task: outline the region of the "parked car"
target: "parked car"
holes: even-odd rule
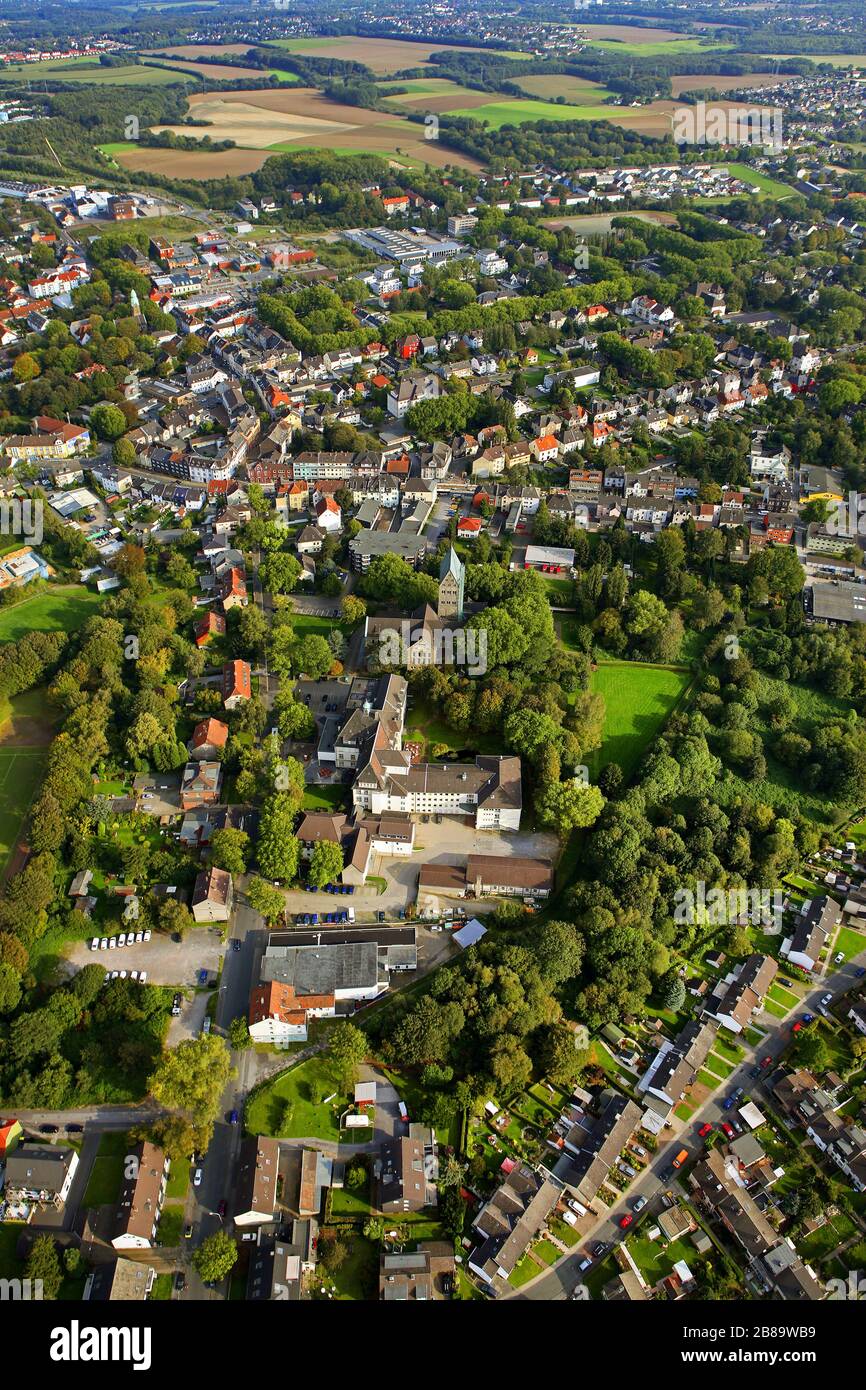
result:
[[[195,1169],[193,1180],[194,1187],[198,1187],[201,1185],[203,1174],[201,1167]]]
[[[826,1007],[832,1002],[833,996],[831,992],[826,992],[821,998],[821,1006]]]
[[[727,1121],[722,1121],[721,1126],[722,1130],[728,1138],[733,1138],[735,1133],[734,1129],[731,1123]]]
[[[627,1213],[622,1216],[618,1222],[620,1229],[625,1230],[632,1224],[634,1218],[631,1213]]]
[[[735,1101],[741,1098],[744,1094],[744,1089],[741,1085],[734,1090],[733,1094],[733,1098]]]
[[[186,1286],[186,1277],[184,1271],[178,1271],[175,1277],[175,1290],[180,1293],[184,1291]]]
[[[761,1074],[761,1069],[760,1065],[754,1065],[750,1070],[749,1074],[752,1079],[757,1079]]]
[[[107,949],[108,945],[108,938],[102,937],[99,944],[99,949],[103,950]]]
[[[698,1138],[705,1138],[712,1130],[712,1124],[706,1121],[698,1130]]]
[[[60,1131],[58,1125],[48,1124],[44,1124],[39,1126],[40,1133],[47,1134],[56,1134]]]
[[[91,951],[99,949],[100,941],[100,937],[95,937],[91,940],[90,947]]]
[[[762,1070],[765,1070],[773,1065],[773,1059],[771,1055],[766,1055],[761,1061],[760,1065]]]
[[[803,1014],[802,1023],[807,1025],[812,1023],[814,1020],[814,1015],[810,1013]]]
[[[72,1122],[66,1125],[65,1128],[67,1133],[83,1133],[84,1127],[82,1124]]]
[[[193,1232],[193,1223],[186,1223],[184,1230],[184,1239],[191,1239]]]
[[[115,949],[117,946],[117,938],[113,937],[109,937],[108,946],[109,949]]]
[[[730,1095],[722,1103],[722,1108],[726,1111],[732,1109],[735,1103],[734,1095]]]
[[[836,953],[834,959],[834,963],[838,965],[844,962],[845,958],[844,952],[840,951]]]
[[[611,1248],[609,1244],[603,1241],[597,1241],[590,1247],[592,1255],[596,1258],[599,1259],[608,1253]]]
[[[643,1196],[639,1196],[634,1200],[633,1209],[635,1213],[639,1213],[647,1204],[647,1199]]]
[[[234,1125],[239,1123],[239,1113],[237,1109],[233,1109],[230,1113],[228,1118],[230,1123]]]
[[[855,969],[855,977],[859,979],[866,976],[866,967],[859,967]]]
[[[242,943],[239,938],[232,938],[232,952],[240,952]]]

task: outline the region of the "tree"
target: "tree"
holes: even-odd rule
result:
[[[32,354],[24,352],[16,358],[13,368],[13,379],[20,384],[32,381],[40,375],[41,369],[38,361]]]
[[[659,986],[660,997],[664,1008],[673,1012],[679,1012],[685,1002],[686,992],[685,985],[682,978],[676,970],[671,970],[661,980]]]
[[[42,1299],[54,1300],[58,1297],[63,1280],[63,1273],[54,1238],[48,1234],[41,1234],[36,1237],[31,1248],[25,1267],[25,1278],[33,1282],[41,1281]]]
[[[554,829],[562,839],[566,839],[573,829],[591,826],[598,818],[604,806],[604,798],[599,788],[592,784],[585,784],[577,778],[570,781],[549,783],[541,788],[536,799],[536,812],[541,823]]]
[[[211,861],[217,867],[236,875],[242,875],[246,870],[250,849],[250,836],[245,832],[231,826],[214,831],[211,843]]]
[[[148,1083],[148,1091],[153,1098],[167,1109],[178,1113],[199,1124],[212,1121],[218,1112],[220,1098],[231,1073],[231,1062],[228,1048],[224,1039],[213,1033],[181,1042],[178,1046],[163,1053]]]
[[[262,915],[268,923],[272,925],[282,919],[285,909],[285,899],[281,890],[272,886],[263,879],[257,876],[253,876],[248,883],[246,894],[250,906]]]
[[[574,1081],[585,1063],[587,1053],[579,1051],[575,1033],[566,1023],[560,1022],[548,1026],[543,1031],[538,1058],[539,1064],[546,1075],[559,1084],[567,1085]]]
[[[125,438],[117,438],[112,447],[112,461],[116,467],[127,469],[136,465],[137,457],[134,446],[130,440]]]
[[[343,851],[339,844],[326,840],[320,840],[313,847],[308,870],[308,880],[310,884],[320,888],[329,883],[337,882],[342,874],[343,866]]]
[[[246,1015],[238,1015],[231,1021],[228,1032],[231,1047],[235,1050],[244,1050],[252,1046],[252,1039],[250,1035]]]
[[[202,1281],[206,1283],[218,1283],[227,1277],[238,1259],[238,1245],[224,1230],[219,1230],[204,1240],[193,1253],[192,1262]]]
[[[263,806],[256,854],[259,866],[267,877],[276,881],[291,881],[297,876],[300,850],[299,842],[293,832],[295,817],[297,809],[296,799],[291,793],[279,792],[269,797]]]
[[[364,1034],[353,1024],[346,1022],[336,1024],[330,1035],[328,1046],[328,1054],[343,1085],[343,1089],[348,1091],[354,1087],[358,1067],[367,1055],[369,1050],[369,1044]]]
[[[287,552],[277,551],[268,555],[260,567],[260,575],[263,586],[274,594],[287,594],[293,592],[302,572],[302,567],[297,558]]]
[[[352,594],[348,594],[342,600],[341,606],[343,622],[350,628],[355,628],[363,621],[367,612],[367,607],[364,601]]]
[[[325,677],[333,664],[334,658],[326,639],[318,634],[311,633],[296,642],[292,651],[292,667],[297,675],[304,675],[311,680],[318,680]]]
[[[115,405],[108,403],[100,403],[93,408],[90,418],[96,436],[101,440],[112,442],[120,438],[127,430],[127,421],[122,411]]]

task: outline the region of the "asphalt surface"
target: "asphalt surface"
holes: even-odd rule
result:
[[[643,1174],[632,1183],[625,1195],[586,1231],[579,1246],[517,1292],[504,1294],[506,1301],[555,1301],[570,1298],[588,1271],[580,1272],[579,1265],[588,1257],[590,1245],[599,1240],[612,1246],[628,1237],[641,1225],[654,1220],[662,1208],[660,1193],[671,1187],[672,1178],[662,1179],[661,1175],[679,1149],[686,1148],[691,1159],[704,1151],[704,1144],[697,1136],[698,1129],[707,1121],[717,1128],[723,1119],[728,1121],[748,1099],[753,1099],[760,1109],[763,1095],[762,1079],[750,1077],[750,1070],[766,1057],[772,1058],[774,1065],[791,1040],[791,1025],[804,1013],[817,1014],[822,995],[832,993],[835,999],[860,983],[855,974],[856,968],[866,966],[865,950],[807,991],[800,1003],[783,1019],[764,1013],[755,1017],[768,1036],[752,1047],[741,1033],[737,1039],[746,1052],[745,1058],[674,1138],[663,1144]],[[627,1213],[632,1212],[637,1197],[646,1197],[647,1205],[624,1232],[618,1222]],[[731,1111],[724,1111],[722,1103],[739,1086],[746,1093]],[[765,1076],[772,1076],[777,1067],[771,1065],[765,1068]]]

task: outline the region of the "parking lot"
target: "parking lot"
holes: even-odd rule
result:
[[[195,986],[198,970],[203,969],[216,971],[224,951],[220,932],[212,927],[204,926],[190,931],[179,944],[162,932],[153,932],[150,941],[108,950],[90,951],[88,941],[71,944],[66,953],[75,968],[79,969],[88,964],[99,964],[107,970],[147,971],[147,984],[181,986]]]
[[[286,891],[287,910],[291,914],[318,912],[320,915],[353,906],[358,924],[375,920],[376,911],[385,911],[389,916],[415,902],[420,868],[426,864],[446,864],[463,863],[469,854],[517,856],[540,858],[555,862],[559,849],[557,837],[543,832],[507,833],[476,829],[459,818],[443,816],[440,824],[431,818],[427,821],[416,821],[416,848],[410,857],[374,855],[371,859],[367,884],[355,887],[353,895],[340,896],[296,890]],[[385,879],[385,889],[380,894],[370,878]],[[477,904],[477,912],[489,911],[495,904],[489,904]]]
[[[165,815],[174,816],[180,812],[180,778],[178,773],[159,773],[157,774],[140,774],[134,779],[133,788],[138,798],[138,806],[140,810],[150,815],[158,817]]]

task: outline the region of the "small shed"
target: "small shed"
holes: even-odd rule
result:
[[[377,1085],[375,1081],[360,1082],[355,1085],[354,1094],[354,1101],[357,1106],[364,1107],[376,1104]]]
[[[453,939],[463,950],[479,942],[487,932],[487,928],[476,918],[472,918],[458,931],[453,933]]]

